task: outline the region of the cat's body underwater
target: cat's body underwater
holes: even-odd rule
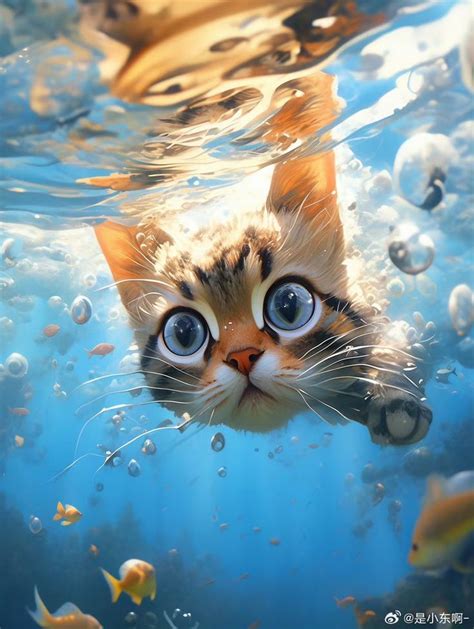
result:
[[[177,225],[164,231],[158,217],[149,216],[134,228],[107,221],[95,229],[130,318],[141,353],[141,364],[150,393],[156,400],[180,416],[186,411],[194,421],[212,424],[222,423],[239,430],[265,432],[281,426],[298,413],[309,410],[333,424],[354,420],[367,426],[375,443],[408,444],[419,440],[427,433],[432,417],[421,387],[421,364],[404,347],[394,347],[386,338],[387,321],[361,300],[359,294],[348,280],[344,234],[337,203],[334,155],[331,151],[282,162],[275,167],[266,205],[259,211],[246,212],[244,207],[236,216],[209,224],[193,234]],[[328,85],[321,77],[319,87]]]

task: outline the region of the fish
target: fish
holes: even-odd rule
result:
[[[474,538],[474,472],[463,472],[447,480],[434,476],[428,478],[428,491],[425,504],[416,523],[412,539],[412,544],[408,556],[408,561],[412,566],[424,569],[437,569],[451,567],[460,572],[470,571],[472,563],[466,553],[467,548],[473,546]],[[457,479],[463,475],[462,480]]]
[[[357,607],[355,607],[354,610],[359,627],[361,627],[365,625],[371,618],[375,618],[376,617],[376,613],[372,610],[361,610]]]
[[[8,409],[11,414],[18,416],[26,416],[30,414],[30,410],[24,407],[13,407],[15,408],[10,408]]]
[[[261,623],[260,620],[256,620],[248,625],[248,629],[258,629],[261,627]]]
[[[100,569],[106,581],[109,586],[113,604],[117,601],[122,592],[126,592],[131,598],[136,605],[140,605],[144,598],[149,597],[154,601],[156,594],[156,575],[154,567],[151,564],[139,559],[130,559],[122,564],[119,570],[120,580],[114,577],[104,569]]]
[[[341,608],[346,608],[350,606],[350,605],[354,605],[357,601],[355,597],[353,596],[346,596],[345,598],[339,599],[335,597],[336,605]]]
[[[55,336],[60,330],[61,329],[59,325],[55,324],[48,324],[43,330],[43,335],[46,337],[50,338]]]
[[[280,541],[278,538],[271,538],[269,541],[270,544],[274,546],[279,546],[281,542]]]
[[[88,354],[89,358],[93,356],[100,356],[104,357],[114,351],[115,345],[108,343],[99,343],[93,348],[89,350],[85,349]]]
[[[319,445],[315,443],[312,443],[308,445],[308,448],[312,449],[316,449],[319,448]]]
[[[89,554],[95,557],[96,557],[100,554],[100,550],[99,549],[95,544],[91,544],[89,548]]]
[[[69,602],[64,604],[53,614],[50,613],[40,597],[37,587],[35,585],[34,594],[36,607],[36,611],[27,610],[35,622],[41,627],[48,629],[52,629],[56,627],[67,629],[104,629],[99,621],[91,615],[85,614],[74,604]]]
[[[68,504],[64,507],[61,502],[57,502],[57,512],[52,519],[55,521],[63,520],[61,523],[62,526],[68,526],[77,522],[82,518],[82,513],[77,509],[73,506]]]
[[[456,368],[442,368],[437,370],[435,377],[436,381],[441,383],[448,384],[450,383],[449,376],[452,374],[457,376]]]
[[[19,435],[15,435],[14,442],[15,440],[15,446],[19,448],[22,448],[24,445],[25,441],[24,437],[23,437]]]

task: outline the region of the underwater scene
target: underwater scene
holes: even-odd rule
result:
[[[474,287],[472,242],[474,237],[473,4],[463,0],[0,0],[0,567],[0,629],[47,627],[127,629],[381,629],[387,625],[474,629]]]

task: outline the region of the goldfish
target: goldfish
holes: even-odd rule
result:
[[[112,602],[116,603],[122,592],[126,592],[135,604],[140,605],[144,597],[149,597],[154,601],[156,594],[156,576],[154,567],[150,564],[144,561],[136,559],[131,559],[122,564],[119,570],[120,580],[114,577],[103,569],[101,569],[111,592]]]
[[[56,521],[63,520],[60,525],[64,526],[68,526],[80,520],[82,516],[81,512],[73,506],[68,504],[64,507],[61,502],[57,502],[57,512],[52,519]]]
[[[60,326],[56,324],[48,324],[43,330],[43,335],[49,338],[55,336],[60,330]]]
[[[409,563],[416,567],[428,569],[444,568],[450,566],[461,572],[468,571],[468,565],[465,561],[465,552],[471,544],[474,538],[474,472],[462,472],[447,480],[437,477],[428,478],[428,491],[425,505],[416,523],[412,539],[412,544],[408,557]]]
[[[261,622],[258,620],[257,620],[253,622],[248,626],[248,629],[259,629],[261,626]]]
[[[34,593],[36,607],[35,611],[28,610],[34,621],[41,627],[48,629],[52,629],[56,627],[67,629],[104,629],[99,621],[92,616],[84,613],[75,605],[69,602],[64,604],[53,614],[50,613],[42,600],[36,587],[35,586]]]
[[[363,611],[356,607],[354,609],[356,617],[359,627],[361,627],[365,625],[370,619],[376,617],[376,613],[372,610],[365,610]]]
[[[91,544],[89,548],[89,554],[95,557],[96,557],[100,554],[100,550],[99,549],[95,544]]]
[[[280,541],[278,538],[271,538],[269,541],[270,544],[274,546],[279,546],[281,542]]]
[[[16,447],[21,448],[23,447],[25,441],[24,437],[23,437],[19,435],[15,435],[15,437],[14,439]]]
[[[356,603],[356,598],[353,596],[347,596],[343,598],[338,600],[335,596],[335,600],[338,607],[342,608],[346,608]]]
[[[15,407],[13,408],[9,408],[9,412],[14,415],[19,416],[26,416],[30,414],[30,410],[24,407]]]
[[[86,350],[88,354],[89,358],[96,355],[103,357],[114,351],[115,345],[108,343],[100,343],[90,350]]]

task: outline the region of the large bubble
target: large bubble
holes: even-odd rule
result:
[[[397,153],[394,164],[394,173],[395,187],[404,198],[414,205],[426,210],[432,210],[440,204],[444,196],[444,187],[450,165],[457,159],[457,153],[448,137],[442,134],[419,133],[413,136],[403,143]]]
[[[19,353],[14,352],[7,358],[4,365],[7,375],[14,378],[20,378],[24,376],[28,371],[29,364],[25,356]]]
[[[460,336],[465,336],[469,331],[474,321],[474,295],[470,287],[465,284],[459,284],[452,290],[449,298],[448,307],[453,327]]]
[[[435,253],[435,249],[433,241],[428,235],[421,233],[415,225],[408,223],[404,223],[394,229],[391,233],[388,245],[388,252],[391,260],[395,266],[405,273],[411,275],[416,275],[425,271],[430,267],[434,259]]]
[[[90,300],[85,296],[79,295],[74,300],[71,305],[71,316],[73,320],[76,324],[82,325],[86,323],[90,320],[92,313],[92,304]]]

